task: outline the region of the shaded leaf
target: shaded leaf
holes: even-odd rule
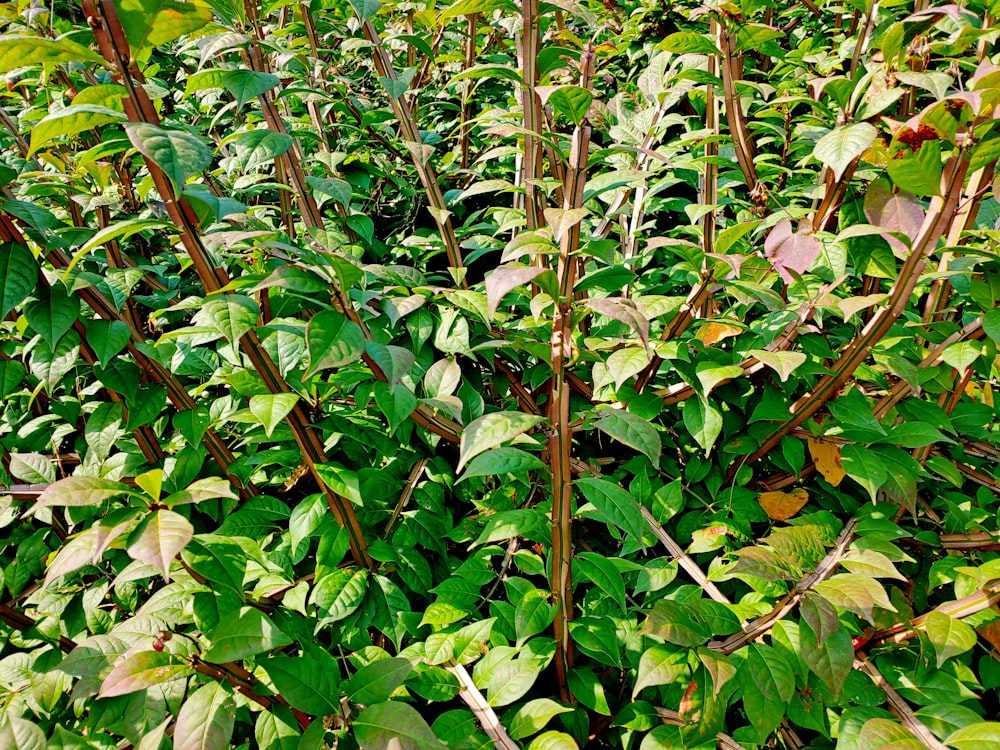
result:
[[[268,616],[256,608],[243,607],[237,616],[231,615],[220,622],[210,635],[211,647],[201,656],[206,662],[221,663],[240,660],[249,656],[270,651],[292,643],[291,639],[283,632],[277,628]]]

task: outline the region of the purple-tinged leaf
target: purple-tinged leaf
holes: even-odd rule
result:
[[[639,312],[632,301],[618,298],[587,299],[586,306],[599,313],[630,326],[639,337],[644,347],[648,346],[649,321]]]
[[[765,254],[771,261],[776,271],[786,283],[792,283],[794,279],[790,271],[800,274],[804,273],[820,254],[822,247],[820,241],[813,236],[801,231],[793,232],[791,222],[785,219],[775,226],[768,235],[765,241]]]
[[[175,657],[165,652],[141,651],[129,655],[117,662],[100,687],[99,697],[104,698],[124,695],[160,685],[173,680],[187,677],[192,671],[186,664],[178,663]]]
[[[169,581],[169,568],[174,558],[192,539],[194,530],[190,522],[182,516],[170,510],[158,510],[146,517],[132,534],[127,551],[132,558],[154,565],[162,574],[165,580]]]
[[[50,506],[81,507],[96,506],[108,499],[133,492],[129,486],[122,483],[101,478],[81,476],[73,476],[58,481],[48,486],[41,494],[32,510]]]
[[[877,181],[870,185],[864,199],[864,213],[871,224],[893,232],[903,234],[912,242],[917,236],[923,224],[925,213],[919,200],[910,193],[903,192],[893,193],[883,182]],[[908,250],[907,245],[890,233],[881,234],[894,250],[903,251]]]
[[[494,315],[504,296],[514,289],[529,282],[546,270],[544,268],[533,266],[524,267],[502,266],[494,270],[486,279],[485,283],[487,295],[487,303],[490,316]]]

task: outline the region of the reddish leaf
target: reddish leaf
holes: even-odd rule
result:
[[[792,225],[788,219],[776,225],[768,235],[765,241],[765,254],[772,262],[775,269],[786,283],[791,283],[794,279],[789,270],[799,274],[804,273],[820,254],[823,246],[814,236],[800,231],[792,233]]]
[[[495,269],[485,281],[488,310],[491,317],[494,313],[505,295],[514,289],[529,282],[545,270],[540,267],[529,266],[523,267],[502,266]]]
[[[890,232],[902,233],[912,242],[919,232],[924,220],[924,211],[918,199],[910,193],[903,192],[893,193],[883,182],[873,182],[869,187],[864,199],[864,212],[869,222],[873,225],[886,229]],[[881,234],[895,250],[903,251],[908,249],[904,243],[890,233]]]

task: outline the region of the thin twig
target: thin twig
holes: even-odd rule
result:
[[[901,722],[903,726],[916,736],[926,747],[932,750],[946,750],[945,745],[938,741],[926,726],[915,715],[907,703],[885,679],[879,671],[863,652],[859,652],[854,662],[854,668],[866,673],[876,686],[883,690],[886,696],[889,709]]]
[[[488,703],[473,681],[471,676],[462,664],[447,666],[448,671],[455,675],[461,686],[460,696],[476,717],[483,729],[493,742],[497,750],[520,750],[520,746],[508,735],[494,710]]]

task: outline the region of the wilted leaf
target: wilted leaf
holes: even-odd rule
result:
[[[808,438],[807,441],[810,455],[817,469],[827,482],[836,488],[846,475],[840,457],[840,448],[838,444],[831,442]]]
[[[783,521],[794,516],[808,502],[809,496],[808,492],[802,488],[797,488],[789,492],[777,491],[761,493],[758,497],[758,502],[772,520]]]

